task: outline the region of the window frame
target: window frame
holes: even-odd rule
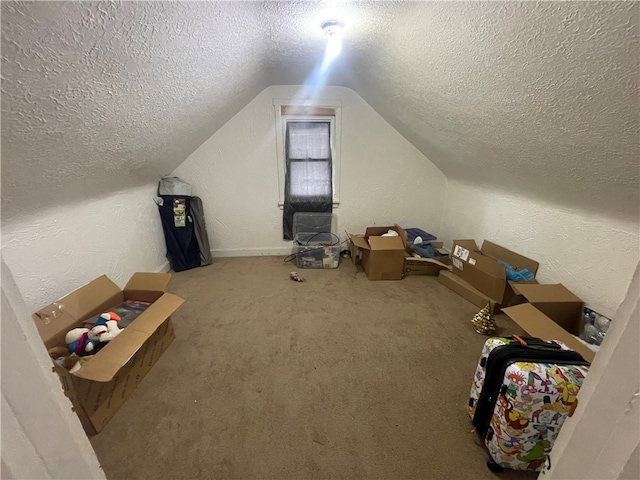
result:
[[[341,143],[340,139],[341,125],[341,102],[334,100],[307,101],[274,99],[275,120],[276,128],[276,146],[278,177],[278,205],[279,209],[284,209],[286,161],[285,153],[286,135],[286,125],[288,121],[321,122],[330,122],[330,145],[332,160],[332,184],[333,196],[332,200],[333,208],[337,208],[340,201],[340,165]],[[333,110],[334,115],[313,115],[313,110],[318,108],[328,108]],[[292,113],[282,114],[282,107],[295,107],[301,113],[290,114]]]

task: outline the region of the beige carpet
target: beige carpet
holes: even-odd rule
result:
[[[298,270],[308,281],[299,284],[288,279],[293,265],[283,263],[282,257],[216,259],[214,265],[174,274],[169,290],[188,299],[173,317],[177,339],[109,424],[92,441],[108,479],[196,479],[200,478],[275,479],[355,478],[366,479],[428,479],[537,478],[535,473],[506,471],[496,476],[485,467],[487,456],[471,426],[465,407],[475,367],[485,338],[474,332],[469,320],[479,309],[438,283],[436,277],[414,276],[401,281],[371,282],[347,260],[334,270]],[[496,318],[503,334],[523,332],[502,314]]]

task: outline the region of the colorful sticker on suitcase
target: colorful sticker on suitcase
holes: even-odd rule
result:
[[[485,343],[483,349],[479,362],[478,362],[472,386],[468,406],[468,412],[472,420],[473,419],[486,374],[486,370],[485,365],[488,357],[492,350],[501,346],[510,344],[511,340],[499,337],[494,337],[488,339]]]
[[[585,366],[516,362],[507,367],[503,381],[503,386],[494,409],[485,443],[494,461],[503,467],[513,469],[540,471],[568,414],[574,406],[578,392],[589,369]]]

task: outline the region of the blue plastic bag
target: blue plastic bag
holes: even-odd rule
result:
[[[504,266],[506,270],[506,279],[512,281],[530,280],[534,278],[534,275],[527,269],[525,269],[518,271],[505,262],[498,260],[498,263]]]

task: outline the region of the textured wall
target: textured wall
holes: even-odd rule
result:
[[[165,265],[165,244],[156,204],[152,201],[156,188],[150,186],[115,194],[111,196],[86,200],[70,209],[65,207],[54,208],[27,219],[8,222],[3,220],[2,231],[2,256],[13,275],[29,312],[33,312],[105,273],[122,287],[135,271],[156,271]]]
[[[449,181],[440,236],[450,245],[453,239],[473,238],[480,245],[483,240],[490,240],[536,260],[540,263],[537,278],[541,283],[563,283],[595,310],[612,318],[627,290],[640,256],[640,226],[638,222],[620,220],[581,209],[562,208],[555,204],[517,195],[508,195],[492,189]]]
[[[638,120],[638,4],[632,2],[392,2],[340,2],[2,2],[2,186],[3,216],[15,216],[41,208],[154,181],[171,171],[267,85],[302,85],[322,55],[324,42],[319,23],[335,16],[347,23],[343,52],[326,84],[350,87],[449,177],[484,183],[511,192],[519,191],[563,205],[584,207],[635,220],[640,214]]]
[[[263,91],[238,114],[191,155],[174,173],[194,185],[194,192],[203,199],[212,246],[217,255],[241,255],[291,252],[291,241],[282,241],[282,211],[278,206],[278,183],[274,99],[292,99],[300,91],[299,87],[271,87]],[[338,231],[362,232],[369,225],[399,224],[405,226],[418,226],[437,234],[441,216],[446,182],[444,175],[374,111],[354,91],[341,87],[330,87],[318,93],[318,98],[340,100],[342,104],[340,205],[335,210],[338,220]]]

